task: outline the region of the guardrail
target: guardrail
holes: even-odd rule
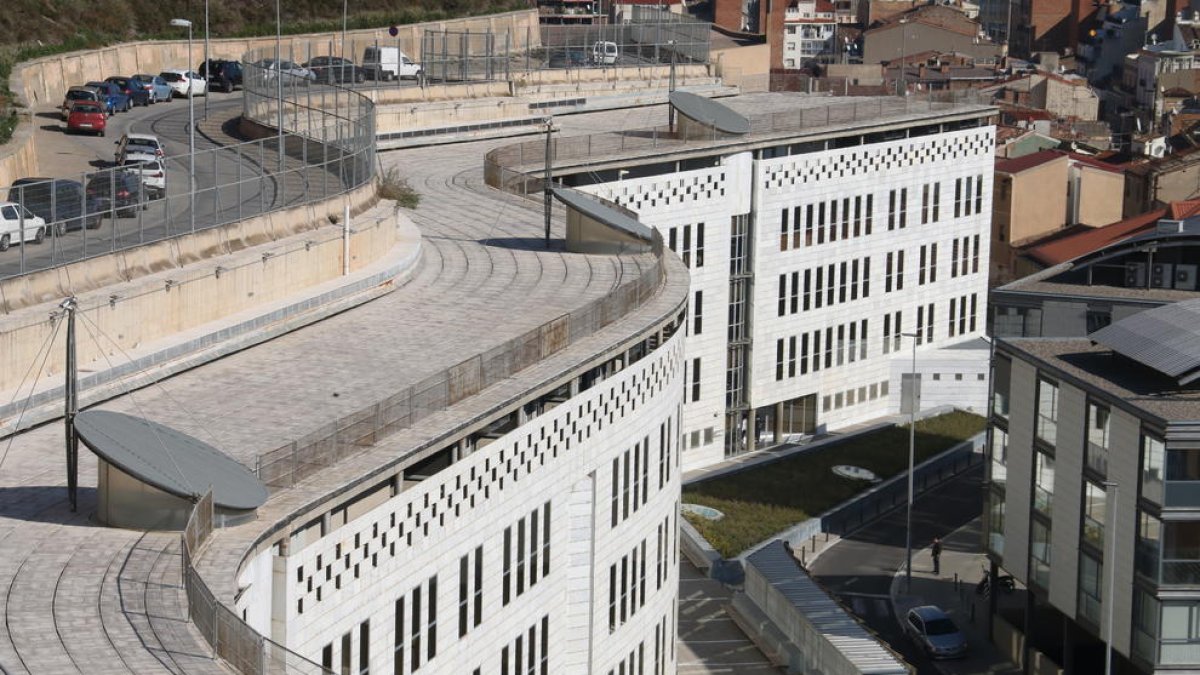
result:
[[[365,96],[331,85],[305,84],[285,75],[285,105],[264,104],[267,75],[258,67],[249,64],[245,70],[244,112],[247,117],[277,131],[281,119],[284,131],[246,142],[177,155],[134,155],[150,163],[135,163],[116,154],[109,165],[69,176],[22,180],[0,190],[0,195],[19,206],[0,206],[0,279],[26,274],[185,235],[293,207],[322,202],[353,190],[374,179],[374,103]],[[197,119],[197,143],[206,143],[203,121]],[[251,52],[246,58],[257,59],[259,54]]]

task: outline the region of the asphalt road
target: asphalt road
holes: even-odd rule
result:
[[[891,609],[890,588],[895,572],[905,561],[905,508],[900,509],[848,536],[825,552],[810,566],[810,573],[822,583],[909,662],[917,667],[919,675],[938,675],[928,660],[904,635]],[[983,471],[981,466],[918,498],[913,509],[913,552],[925,546],[936,536],[943,537],[980,515],[982,507],[980,494]]]
[[[39,246],[31,242],[0,254],[0,278],[25,273],[116,250],[226,223],[337,191],[341,182],[337,174],[308,166],[300,158],[284,157],[283,166],[288,172],[283,180],[263,175],[265,166],[270,172],[279,169],[279,158],[268,146],[227,147],[231,139],[221,131],[222,122],[234,119],[241,112],[242,96],[215,94],[209,104],[208,121],[202,120],[203,98],[195,101],[197,121],[195,175],[190,175],[189,146],[189,116],[186,98],[112,115],[106,137],[67,135],[57,111],[43,110],[35,115],[41,177],[68,178],[86,183],[88,175],[114,166],[115,143],[124,132],[152,133],[166,145],[167,193],[164,199],[148,201],[125,215],[106,212],[98,228],[91,230],[76,229],[49,239]],[[196,188],[193,214],[192,185]]]

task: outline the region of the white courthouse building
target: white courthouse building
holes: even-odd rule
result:
[[[924,388],[923,408],[942,403],[986,409],[988,347],[981,339],[985,332],[994,135],[987,106],[889,98],[833,98],[774,93],[727,99],[728,110],[749,120],[748,134],[697,131],[690,142],[625,151],[620,158],[594,158],[587,171],[565,176],[564,181],[629,209],[643,222],[657,228],[691,271],[692,290],[685,350],[687,361],[683,428],[684,468],[700,467],[760,446],[900,412],[900,376],[911,368],[911,333],[918,344],[917,369]],[[680,110],[680,129],[699,128]],[[556,174],[570,174],[570,167],[556,167]]]

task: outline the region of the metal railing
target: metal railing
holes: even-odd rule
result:
[[[268,127],[277,128],[282,117],[284,133],[242,143],[198,150],[195,154],[165,155],[149,164],[119,165],[120,157],[95,170],[41,180],[23,180],[0,191],[6,200],[19,206],[0,206],[0,280],[186,235],[284,209],[321,202],[356,189],[374,179],[374,104],[370,99],[352,91],[329,85],[306,85],[291,76],[283,78],[284,105],[273,104],[279,89],[270,73],[249,63],[266,57],[251,52],[245,69],[244,116]],[[199,123],[196,142],[216,144],[205,136],[204,123]]]
[[[981,101],[974,93],[948,92],[946,96],[933,94],[922,97],[877,97],[833,102],[823,105],[787,111],[749,115],[750,133],[744,136],[728,136],[715,131],[708,138],[682,137],[666,126],[569,137],[557,137],[552,140],[553,166],[560,167],[623,159],[638,153],[659,155],[670,152],[718,148],[723,145],[736,145],[777,136],[795,135],[862,122],[876,123],[889,118],[945,111],[964,104],[977,104]],[[488,152],[485,159],[485,179],[489,185],[518,194],[536,194],[542,191],[541,177],[533,169],[541,167],[545,160],[545,140],[536,140],[500,147]]]

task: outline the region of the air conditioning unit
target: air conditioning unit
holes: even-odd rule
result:
[[[1198,266],[1194,264],[1179,264],[1175,266],[1174,281],[1174,289],[1197,291],[1197,278]]]
[[[1146,264],[1138,262],[1136,263],[1126,263],[1125,268],[1125,286],[1133,288],[1144,288],[1146,285]]]
[[[1184,230],[1184,221],[1175,219],[1164,219],[1157,220],[1156,227],[1157,234],[1173,234],[1182,233]]]
[[[1153,288],[1172,288],[1174,279],[1174,265],[1166,263],[1156,263],[1151,266],[1150,285]]]

